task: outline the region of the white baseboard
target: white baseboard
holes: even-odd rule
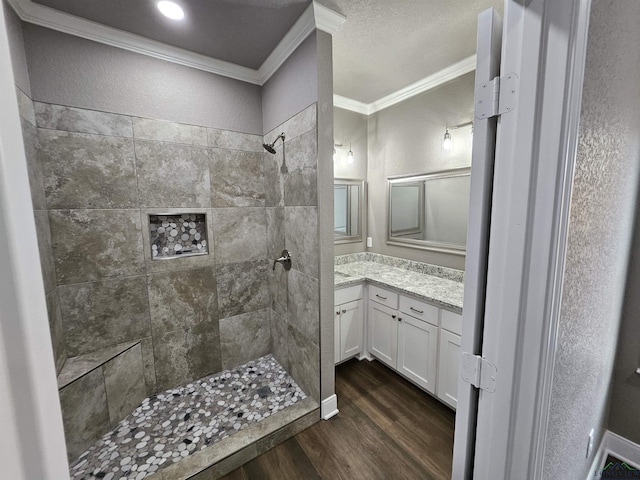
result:
[[[369,361],[373,361],[374,359],[373,355],[372,357],[368,352],[363,352],[359,354],[355,357],[360,361],[365,360]]]
[[[334,394],[321,401],[321,415],[322,419],[327,420],[331,418],[339,413],[337,401],[337,395]]]
[[[603,467],[603,464],[608,454],[610,454],[621,460],[629,463],[634,466],[640,466],[640,445],[633,442],[612,432],[607,430],[604,435],[601,443],[596,454],[587,480],[592,480],[599,477],[599,473]]]

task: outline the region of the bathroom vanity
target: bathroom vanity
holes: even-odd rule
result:
[[[335,328],[335,360],[337,364],[356,356],[360,359],[377,359],[452,408],[456,409],[459,354],[461,336],[463,291],[462,272],[370,253],[364,253],[337,257],[335,268],[334,322]]]

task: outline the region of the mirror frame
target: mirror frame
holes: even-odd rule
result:
[[[334,185],[344,185],[351,186],[355,185],[359,186],[359,211],[360,213],[358,221],[358,235],[336,237],[334,229],[334,244],[358,243],[363,241],[363,218],[365,211],[365,203],[366,195],[365,191],[366,183],[364,180],[340,178],[334,178]],[[335,202],[335,195],[334,200]]]
[[[471,171],[471,167],[464,167],[424,174],[416,174],[388,177],[387,182],[387,244],[392,245],[434,251],[465,256],[466,254],[466,244],[463,248],[458,245],[423,240],[407,239],[400,239],[391,235],[391,213],[392,209],[391,200],[391,187],[395,184],[408,184],[421,181],[431,180],[439,178],[452,178],[470,175]],[[423,188],[422,193],[422,205],[419,206],[421,212],[424,212],[424,199],[425,193]]]

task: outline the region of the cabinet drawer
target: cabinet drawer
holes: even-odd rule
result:
[[[441,327],[446,330],[458,335],[462,335],[462,315],[443,309],[441,311]]]
[[[398,309],[398,294],[378,287],[374,285],[369,285],[369,299],[394,309]]]
[[[364,298],[363,297],[364,286],[361,284],[352,286],[335,290],[334,295],[334,305],[339,305],[357,300]]]
[[[404,313],[427,322],[438,327],[438,308],[434,306],[413,298],[402,295],[400,297],[400,305],[399,310]]]

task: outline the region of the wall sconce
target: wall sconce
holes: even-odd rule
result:
[[[449,130],[454,130],[465,127],[471,126],[471,133],[470,140],[472,143],[473,133],[473,122],[469,121],[464,123],[452,126],[446,126],[445,133],[442,140],[442,148],[445,153],[449,153],[453,151],[454,146],[453,139]]]
[[[347,164],[351,165],[354,163],[355,157],[354,159],[354,154],[352,150],[351,142],[350,141],[349,148],[347,155]],[[334,151],[333,156],[334,162],[336,161],[337,157],[337,150],[340,149],[346,149],[347,147],[342,144],[334,143]]]

